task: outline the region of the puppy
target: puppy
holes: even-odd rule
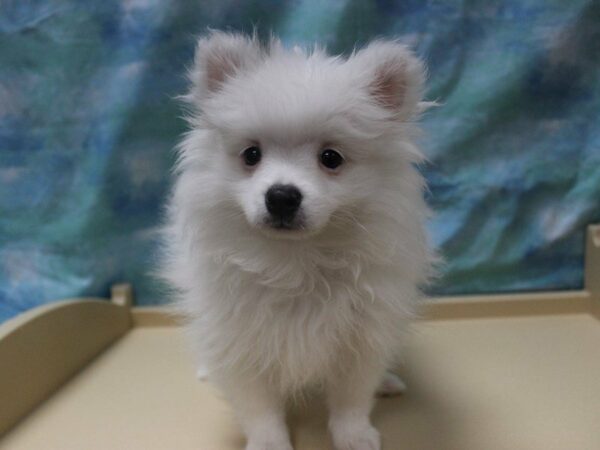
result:
[[[422,224],[429,213],[423,198],[424,180],[413,166],[424,158],[413,142],[418,130],[414,122],[426,104],[420,101],[424,82],[424,65],[406,48],[395,41],[376,41],[346,58],[329,56],[320,48],[286,50],[276,38],[262,46],[257,38],[214,31],[199,40],[191,73],[191,89],[184,99],[188,104],[190,129],[178,149],[175,185],[168,206],[163,274],[175,291],[176,303],[187,320],[187,328],[203,374],[229,398],[247,438],[247,450],[292,450],[284,416],[285,402],[308,388],[317,388],[326,398],[329,411],[329,430],[337,450],[379,450],[381,438],[369,420],[374,394],[383,381],[386,393],[402,389],[401,381],[385,372],[395,361],[408,324],[418,311],[421,287],[428,279],[433,258]]]

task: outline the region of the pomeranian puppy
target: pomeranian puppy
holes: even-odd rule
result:
[[[407,325],[417,312],[421,288],[429,277],[432,258],[423,224],[429,212],[423,199],[424,181],[414,166],[424,158],[413,142],[418,130],[414,122],[427,103],[421,102],[425,67],[406,47],[394,41],[376,41],[346,57],[328,56],[323,49],[285,49],[277,39],[262,45],[256,37],[214,31],[199,40],[190,76],[192,88],[184,98],[188,105],[190,130],[179,147],[175,186],[168,206],[163,274],[174,288],[177,306],[187,319],[186,325],[203,374],[221,389],[233,406],[247,439],[247,450],[292,450],[285,420],[285,402],[310,387],[325,395],[329,411],[329,430],[337,450],[379,450],[381,438],[368,417],[379,385],[388,395],[404,388],[400,379],[385,371],[395,364]]]

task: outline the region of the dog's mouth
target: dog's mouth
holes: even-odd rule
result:
[[[306,219],[303,211],[300,208],[300,210],[291,214],[265,214],[262,221],[265,226],[271,229],[286,232],[301,231],[307,228]]]
[[[264,233],[271,237],[278,238],[286,238],[297,239],[306,237],[314,234],[307,225],[305,221],[301,216],[290,219],[280,218],[269,216],[264,219],[261,229]]]
[[[272,229],[286,231],[284,230],[293,231],[302,229],[302,225],[293,220],[291,221],[279,219],[271,219],[266,220],[266,225]]]

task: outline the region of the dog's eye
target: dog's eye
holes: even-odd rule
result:
[[[333,170],[339,167],[344,161],[344,159],[341,154],[336,151],[332,149],[324,149],[320,155],[320,161],[322,165],[328,169]]]
[[[260,148],[257,146],[251,146],[243,151],[242,156],[244,163],[248,166],[253,166],[259,163],[261,159],[262,155]]]

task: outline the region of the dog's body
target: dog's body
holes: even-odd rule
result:
[[[186,100],[192,105],[191,130],[181,144],[176,183],[169,208],[164,275],[177,290],[177,304],[189,321],[188,330],[203,371],[230,398],[248,438],[247,449],[292,449],[284,421],[284,402],[310,385],[320,387],[327,397],[330,413],[330,428],[336,448],[347,450],[379,449],[379,437],[368,418],[375,390],[397,355],[407,323],[416,314],[420,287],[427,279],[432,258],[423,229],[427,209],[423,200],[424,182],[413,166],[423,158],[412,142],[416,129],[412,122],[419,112],[424,68],[402,45],[379,41],[346,59],[329,57],[321,51],[284,50],[276,40],[264,49],[255,39],[215,32],[200,41],[191,77],[194,85]]]

